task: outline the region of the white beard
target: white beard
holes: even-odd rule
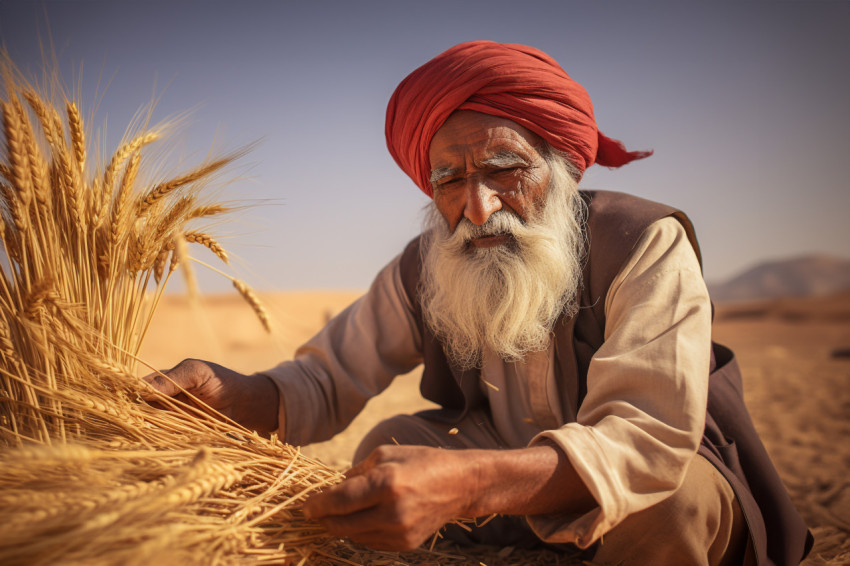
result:
[[[451,234],[447,222],[432,203],[428,212],[421,284],[421,300],[425,322],[440,341],[452,362],[464,369],[480,367],[483,351],[489,348],[506,361],[520,361],[527,353],[547,349],[555,321],[563,314],[570,316],[577,312],[585,245],[582,226],[586,208],[565,159],[557,155],[546,157],[551,169],[551,179],[541,214],[524,222],[510,211],[496,211],[483,226],[476,226],[464,218]],[[511,242],[499,246],[478,248],[470,244],[471,238],[511,233]]]

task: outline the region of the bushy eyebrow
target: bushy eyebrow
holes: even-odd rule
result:
[[[528,162],[517,154],[511,151],[506,150],[502,150],[494,155],[476,163],[476,166],[483,167],[507,168],[521,166],[528,166]],[[430,183],[435,183],[447,177],[457,174],[460,170],[456,168],[443,167],[432,170],[429,179]]]
[[[429,182],[434,183],[446,177],[456,174],[459,170],[455,168],[444,167],[432,170],[430,175]]]
[[[481,160],[480,165],[491,167],[497,167],[504,168],[520,166],[527,166],[528,162],[517,154],[507,150],[502,150],[491,157]]]

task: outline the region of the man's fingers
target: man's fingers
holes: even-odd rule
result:
[[[392,445],[382,445],[377,447],[364,459],[345,472],[345,478],[351,478],[365,474],[377,466],[390,462],[398,461],[399,455],[399,450],[404,450],[410,447],[403,447]]]
[[[198,360],[188,359],[183,361],[173,368],[162,372],[156,372],[148,375],[143,378],[151,387],[168,396],[173,397],[179,394],[183,390],[192,391],[205,382],[213,373],[209,365]]]
[[[393,540],[397,539],[380,518],[380,512],[375,507],[346,516],[331,516],[322,518],[320,522],[331,535],[349,538],[358,543],[367,545],[374,549],[381,550],[393,550],[392,546],[387,543],[387,539]],[[397,545],[399,541],[394,541]]]
[[[346,537],[357,543],[362,544],[377,550],[411,550],[421,545],[423,541],[431,532],[403,524],[393,513],[388,514],[388,508],[383,506],[374,506],[346,516],[329,516],[322,518],[320,522],[330,534],[335,536]]]
[[[368,479],[364,476],[358,476],[346,480],[321,492],[313,494],[305,501],[304,508],[305,515],[311,519],[320,519],[331,516],[348,515],[370,508],[377,504],[379,499],[377,491]]]
[[[172,382],[159,373],[153,373],[141,378],[145,382],[158,392],[170,397],[174,397],[182,391]],[[151,400],[156,398],[156,395],[150,391],[142,391],[142,397],[146,400]]]
[[[376,466],[376,460],[374,453],[363,460],[346,471],[344,475],[348,479],[355,478],[353,477],[361,476]]]

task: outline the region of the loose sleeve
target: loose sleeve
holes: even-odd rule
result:
[[[281,398],[279,421],[285,428],[284,440],[289,444],[304,445],[329,439],[345,428],[362,409],[368,400],[385,389],[395,376],[409,372],[421,362],[421,333],[415,324],[410,303],[402,285],[399,268],[399,255],[379,273],[367,293],[334,318],[316,335],[297,350],[294,359],[262,373],[270,377],[277,387]]]
[[[574,422],[538,435],[530,443],[552,442],[564,452],[599,505],[595,509],[581,516],[536,516],[527,518],[533,529],[546,542],[572,542],[586,548],[630,514],[652,506],[670,495],[682,482],[688,465],[698,447],[704,427],[709,370],[711,311],[710,302],[697,259],[681,224],[671,217],[654,222],[643,235],[607,293],[605,341],[590,362],[587,379],[587,393]]]

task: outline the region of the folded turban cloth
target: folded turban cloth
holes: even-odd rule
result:
[[[426,194],[431,195],[429,148],[433,137],[454,110],[466,109],[509,119],[535,133],[566,154],[582,174],[593,163],[611,167],[619,167],[631,161],[649,156],[651,151],[628,152],[621,142],[604,136],[597,128],[590,99],[584,88],[570,78],[554,59],[536,48],[515,44],[504,44],[488,41],[471,41],[454,46],[418,68],[402,81],[388,103],[385,131],[389,151],[398,164]]]

